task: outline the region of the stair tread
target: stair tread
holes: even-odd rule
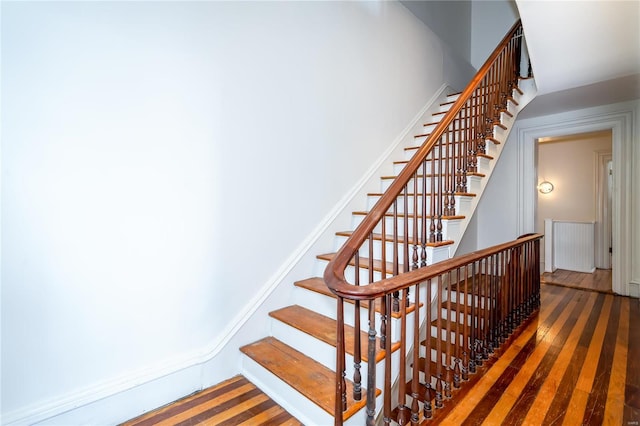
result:
[[[394,267],[392,262],[387,262],[383,263],[381,260],[373,259],[373,267],[374,271],[381,272],[384,265],[385,271],[387,275],[392,275]],[[316,256],[317,258],[322,260],[331,261],[337,253],[326,253]],[[369,265],[370,258],[360,257],[360,267],[364,269],[368,269]],[[404,268],[404,264],[398,264],[398,270],[403,272]],[[349,263],[349,265],[354,266],[354,260],[352,259]]]
[[[454,192],[454,195],[461,196],[465,196],[474,197],[477,195],[474,193],[468,193]],[[382,193],[369,193],[366,195],[371,196],[380,196],[384,194]],[[412,193],[408,193],[405,195],[409,196],[413,196],[416,194]],[[422,196],[422,194],[417,194],[418,196]],[[432,196],[429,194],[427,194],[427,196]]]
[[[441,219],[444,220],[458,220],[463,219],[466,217],[463,215],[456,215],[452,216],[442,216]],[[364,211],[355,211],[351,214],[360,216],[362,215],[366,215],[370,212]],[[415,218],[422,219],[423,217],[422,215],[414,216],[413,214],[409,214],[410,218]],[[383,194],[375,193],[371,193],[367,195],[375,196],[379,196]],[[393,217],[393,213],[386,213],[387,218],[388,217]],[[403,216],[403,214],[399,213],[398,216]],[[427,216],[428,219],[431,216]],[[444,242],[439,242],[442,243],[446,243]]]
[[[336,298],[336,297],[327,286],[322,278],[318,277],[313,277],[307,279],[295,282],[294,285],[332,298]],[[382,313],[382,307],[381,298],[376,299],[375,308],[376,312]],[[412,303],[407,306],[406,312],[409,313],[413,312],[415,305]],[[361,307],[365,309],[369,309],[369,301],[361,301]],[[401,318],[401,312],[392,312],[391,316],[394,318]],[[346,303],[354,304],[355,302],[350,299],[345,299]]]
[[[476,156],[479,157],[485,158],[489,160],[493,160],[495,158],[491,156],[486,154],[481,153],[477,153]],[[399,161],[394,161],[393,164],[405,164],[409,162],[411,160],[397,160]],[[417,150],[421,148],[421,146],[416,146],[412,147],[408,147],[404,148],[406,151],[413,150]],[[427,159],[427,161],[433,160],[431,159]]]
[[[270,316],[297,329],[310,335],[330,345],[335,347],[337,342],[336,325],[336,321],[333,319],[298,305],[293,305],[270,312]],[[345,325],[345,351],[353,357],[354,353],[355,329],[351,326]],[[376,362],[380,362],[384,357],[384,350],[376,350]],[[368,336],[367,332],[360,331],[360,338],[361,342],[367,342]],[[368,362],[367,351],[362,351],[361,357],[364,362]],[[400,342],[392,343],[392,351],[397,350],[400,346]],[[376,338],[377,348],[380,348],[380,339]]]
[[[240,348],[242,352],[285,382],[328,413],[333,416],[334,411],[335,383],[336,373],[313,359],[272,337],[267,337],[258,341]],[[366,389],[362,391],[363,398],[359,401],[353,400],[353,381],[346,379],[347,410],[343,412],[343,420],[349,418],[366,405]],[[376,388],[376,395],[380,395],[380,390]]]
[[[406,151],[416,151],[423,147],[421,146],[423,145],[415,145],[411,146],[408,146],[403,149]],[[476,154],[476,157],[482,157],[490,159],[488,160],[493,160],[493,157],[489,155],[480,152]],[[492,137],[489,137],[485,140],[487,140],[494,143],[495,145],[499,145],[500,141]],[[434,159],[432,158],[427,158],[427,161],[434,161]],[[408,159],[407,162],[409,161]]]
[[[426,246],[431,247],[436,247],[453,244],[455,242],[452,240],[445,240],[447,241],[442,241],[434,243],[426,243]],[[342,231],[335,234],[341,236],[348,237],[353,234],[353,231]],[[372,238],[376,241],[382,241],[382,234],[378,233],[374,233]],[[404,236],[398,236],[398,243],[402,245],[405,241]],[[393,242],[393,236],[386,236],[385,241],[389,242]],[[413,245],[414,241],[412,237],[409,237],[407,241],[409,245]]]
[[[430,173],[428,174],[421,174],[417,175],[418,178],[422,178],[426,176],[428,178],[436,176],[449,176],[453,175],[458,176],[462,174],[460,173],[454,173],[456,174],[451,173],[445,174],[447,173],[440,173],[438,174],[434,173]],[[485,177],[486,175],[482,173],[476,172],[468,172],[470,171],[466,172],[467,176],[472,176]],[[397,175],[387,175],[385,176],[381,176],[381,180],[397,179]]]

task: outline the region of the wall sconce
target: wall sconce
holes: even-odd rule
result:
[[[543,181],[538,185],[538,189],[540,193],[545,194],[547,194],[553,191],[554,187],[554,186],[551,182],[547,181]]]

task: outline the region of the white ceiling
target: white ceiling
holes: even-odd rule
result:
[[[523,25],[538,90],[538,97],[522,112],[526,116],[532,116],[640,98],[640,0],[616,1],[612,0],[566,1],[516,0]]]

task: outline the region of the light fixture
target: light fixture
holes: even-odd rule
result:
[[[540,193],[545,194],[547,194],[553,191],[554,187],[554,186],[551,182],[547,181],[543,181],[538,185],[538,189]]]

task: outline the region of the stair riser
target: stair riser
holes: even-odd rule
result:
[[[467,192],[474,193],[479,192],[481,183],[480,181],[482,179],[478,176],[467,176],[466,180],[467,188]],[[417,178],[418,190],[421,190],[423,187],[423,182],[426,180],[426,188],[430,189],[431,188],[433,177],[427,177],[426,179],[421,178]],[[381,180],[381,192],[385,192],[393,182],[395,179],[385,178]],[[408,187],[413,191],[416,179],[410,179]],[[458,183],[457,177],[455,180],[453,190],[455,187]],[[409,205],[409,211],[413,211],[413,205]],[[434,184],[439,186],[439,180],[436,179]]]
[[[487,174],[490,170],[490,166],[491,160],[485,157],[480,157],[480,155],[477,159],[477,172],[484,174]],[[492,143],[490,145],[490,149],[487,153],[488,156],[496,157],[498,152],[499,146]],[[395,163],[393,167],[393,173],[397,176],[403,169],[406,165],[406,163]],[[432,172],[432,168],[430,163],[427,163],[426,168],[426,173],[423,170],[422,165],[418,170],[418,174],[431,174]],[[404,155],[408,157],[416,153],[413,151],[405,151],[408,153]],[[408,161],[410,158],[405,159]]]
[[[491,160],[485,157],[477,157],[477,161],[478,173],[488,174],[489,170],[489,165],[491,162]],[[486,147],[487,151],[486,154],[492,156],[497,152],[496,145],[494,142],[488,141]],[[404,155],[403,160],[408,161],[414,156],[418,149],[408,149],[404,151]],[[404,167],[404,164],[395,164],[394,167],[394,174],[397,176]],[[427,173],[431,173],[431,164],[430,161],[427,165]],[[417,144],[418,147],[421,144]]]
[[[431,264],[437,261],[445,260],[449,254],[448,249],[445,245],[441,247],[426,247],[427,263]],[[398,251],[398,258],[401,265],[405,265],[405,255],[403,243],[396,245],[392,241],[384,243],[387,259],[393,259],[394,255],[394,249]],[[373,244],[373,259],[381,259],[383,243],[379,240],[375,240]],[[372,258],[368,243],[360,251],[360,256],[364,258]],[[414,246],[409,245],[409,265],[413,264]],[[336,246],[339,246],[345,242],[348,237],[338,236],[336,239]],[[421,247],[417,247],[418,263],[422,256],[422,251]]]
[[[417,202],[417,211],[422,212],[423,208],[422,204],[423,196],[418,196],[408,195],[406,198],[406,202],[408,209],[408,213],[412,214],[415,210],[416,204]],[[369,212],[381,197],[378,195],[369,195],[367,198],[367,204],[366,208]],[[404,213],[405,209],[405,201],[401,198],[400,200],[399,198],[395,207],[398,209],[398,213]],[[427,196],[426,201],[426,205],[424,209],[427,213],[427,217],[430,213],[431,209],[431,197]]]
[[[304,307],[331,318],[337,318],[337,303],[336,299],[321,294],[298,288],[294,294],[294,299],[297,304]],[[355,326],[355,309],[354,304],[345,303],[344,308],[344,317],[346,325]],[[361,307],[360,312],[360,326],[361,330],[367,332],[369,327],[368,320],[369,310]],[[401,330],[401,323],[398,318],[392,317],[388,326],[396,337]],[[381,324],[381,316],[377,311],[375,314],[375,329],[379,331]],[[412,320],[414,314],[411,313],[407,316]]]
[[[427,247],[426,250],[427,257],[426,262],[429,265],[449,258],[449,250],[448,246],[441,246],[439,247]],[[364,285],[370,282],[369,273],[369,269],[364,268],[365,264],[362,264],[360,270],[360,283]],[[345,277],[348,282],[355,284],[355,266],[348,266],[345,271]],[[329,261],[318,259],[316,263],[316,275],[321,275],[325,269]],[[374,269],[373,276],[373,282],[378,281],[382,279],[382,272]],[[391,269],[386,271],[386,277],[391,277],[393,272]],[[399,268],[402,268],[402,264],[400,264]]]
[[[284,343],[296,349],[313,355],[314,360],[334,371],[336,370],[336,351],[335,347],[319,340],[305,333],[276,320],[272,320],[272,331],[273,335]],[[353,380],[355,369],[353,355],[346,354],[345,361],[346,378]],[[384,383],[384,362],[378,362],[376,365],[376,387],[380,388]],[[392,353],[392,375],[398,375],[400,354],[398,350]],[[367,377],[367,362],[361,361],[360,375],[361,374],[362,388],[368,388]],[[367,342],[363,342],[363,351],[367,350]]]
[[[334,423],[334,417],[325,411],[278,377],[266,369],[249,357],[243,354],[242,357],[242,374],[302,423],[307,425],[316,424],[324,424],[329,425]]]
[[[443,241],[459,238],[459,227],[461,220],[457,219],[446,219],[441,221],[442,225],[441,232]],[[428,239],[431,229],[431,218],[424,220],[418,218],[417,225],[417,232],[420,239],[422,233],[423,221],[426,228],[427,237]],[[464,210],[467,201],[466,199],[471,197],[456,197],[456,205],[460,209],[456,208],[456,214],[462,214],[469,210]],[[385,234],[389,235],[393,234],[394,226],[394,217],[387,217],[385,220]],[[397,218],[397,227],[399,236],[404,236],[404,218],[400,212]],[[407,227],[409,231],[409,237],[413,239],[414,231],[413,227],[414,223],[413,218],[408,217]],[[353,230],[358,226],[364,217],[361,215],[353,215]],[[382,226],[380,223],[373,232],[380,234],[382,233]],[[435,223],[437,233],[438,220]]]
[[[312,354],[315,361],[334,371],[336,370],[336,348],[288,325],[274,319],[272,319],[272,332],[274,337],[295,349],[303,353]],[[353,380],[355,368],[353,356],[348,354],[345,358],[346,378]],[[376,366],[376,374],[377,388],[384,384],[384,363],[378,363]],[[360,373],[362,376],[362,387],[367,389],[367,362],[361,361]],[[396,352],[391,356],[398,358],[399,354]],[[365,344],[364,350],[366,350],[366,342],[362,342]],[[393,364],[398,364],[397,359]]]
[[[417,170],[419,174],[431,174],[433,169],[430,162],[425,165],[420,165]],[[393,169],[394,175],[398,175],[403,169],[407,163],[394,163]],[[409,156],[415,154],[416,151],[410,150],[404,153],[408,152],[411,154],[405,154],[406,157],[411,157]],[[411,158],[405,158],[405,161],[409,161]]]

